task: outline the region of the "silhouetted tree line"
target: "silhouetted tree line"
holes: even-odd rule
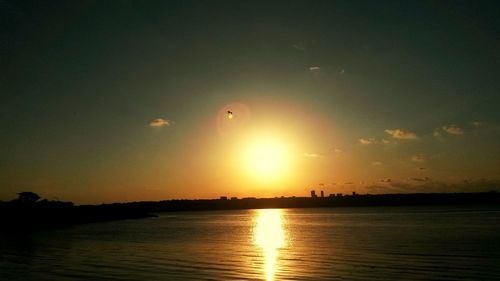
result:
[[[150,216],[141,206],[136,206],[120,204],[86,205],[76,206],[71,202],[55,201],[44,199],[42,201],[38,194],[31,192],[20,192],[17,199],[5,202],[0,201],[0,219],[3,226],[2,230],[6,231],[30,228],[37,228],[76,224],[113,220],[139,218]]]
[[[351,195],[313,198],[306,197],[254,198],[233,199],[229,200],[225,197],[221,199],[205,200],[173,200],[141,202],[119,203],[96,205],[84,205],[76,206],[71,202],[42,200],[35,192],[20,192],[17,199],[6,202],[0,201],[0,218],[4,226],[2,230],[15,230],[29,228],[45,227],[125,219],[151,217],[151,213],[164,212],[248,209],[273,208],[310,208],[372,206],[411,206],[440,205],[489,205],[500,206],[500,193],[495,192],[481,193],[417,193],[413,194]]]

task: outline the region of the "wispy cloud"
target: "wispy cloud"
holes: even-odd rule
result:
[[[311,66],[310,68],[309,66],[309,71],[314,72],[318,72],[322,69],[321,68],[320,66]]]
[[[371,138],[361,138],[358,140],[360,144],[367,145],[373,144],[377,142],[375,139]]]
[[[303,156],[311,158],[315,158],[323,156],[321,154],[313,153],[303,153]]]
[[[433,132],[433,136],[438,138],[441,137],[442,137],[442,132],[441,134],[440,128],[435,128]]]
[[[422,154],[417,154],[411,157],[411,159],[412,161],[421,163],[424,162],[425,162],[425,156]]]
[[[463,135],[464,133],[464,131],[459,127],[455,125],[450,125],[448,126],[444,126],[443,125],[442,130],[450,134],[455,135]]]
[[[392,181],[392,179],[388,178],[386,179],[379,180],[381,181],[379,182],[387,183],[391,183]]]
[[[305,51],[306,49],[306,47],[304,43],[303,42],[299,42],[299,43],[293,45],[294,48],[301,51]]]
[[[476,121],[475,121],[471,122],[471,123],[473,127],[478,128],[482,126],[482,122]]]
[[[428,177],[424,177],[422,178],[410,178],[410,180],[415,181],[421,182],[425,182],[429,180],[429,179]]]
[[[405,131],[401,129],[386,129],[385,132],[394,138],[399,139],[404,139],[409,140],[416,139],[417,137],[417,136],[414,132],[406,131]]]
[[[495,190],[500,192],[500,180],[489,179],[473,180],[467,180],[456,182],[447,182],[435,181],[428,178],[410,178],[409,181],[399,181],[393,180],[389,182],[376,183],[365,187],[368,191],[378,193],[407,193],[422,192],[426,193],[433,192],[485,192]]]
[[[373,138],[361,138],[357,140],[361,144],[366,145],[377,144],[388,145],[395,142],[385,139],[380,139],[380,140]]]
[[[172,121],[160,118],[158,118],[151,121],[150,120],[149,126],[152,127],[157,127],[170,126],[172,122]]]
[[[372,165],[376,166],[380,166],[384,164],[383,163],[379,161],[376,161],[372,162]]]
[[[342,153],[343,151],[342,150],[338,148],[334,148],[333,151],[335,153]]]

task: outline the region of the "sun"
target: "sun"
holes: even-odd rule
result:
[[[247,146],[244,157],[244,165],[248,173],[255,179],[263,181],[275,180],[283,177],[286,171],[289,161],[289,151],[286,144],[278,139],[274,138],[256,138],[250,142]]]

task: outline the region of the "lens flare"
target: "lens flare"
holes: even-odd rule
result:
[[[232,135],[239,132],[244,129],[246,124],[251,118],[251,113],[249,108],[244,104],[236,102],[236,103],[227,104],[220,108],[216,116],[215,120],[215,125],[219,135],[224,136]]]

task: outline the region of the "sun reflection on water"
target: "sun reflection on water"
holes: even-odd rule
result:
[[[262,249],[264,257],[264,270],[267,281],[274,280],[274,276],[275,274],[279,249],[285,246],[285,235],[282,224],[282,210],[278,209],[263,209],[257,211],[256,227],[255,225],[254,234],[255,244]]]

